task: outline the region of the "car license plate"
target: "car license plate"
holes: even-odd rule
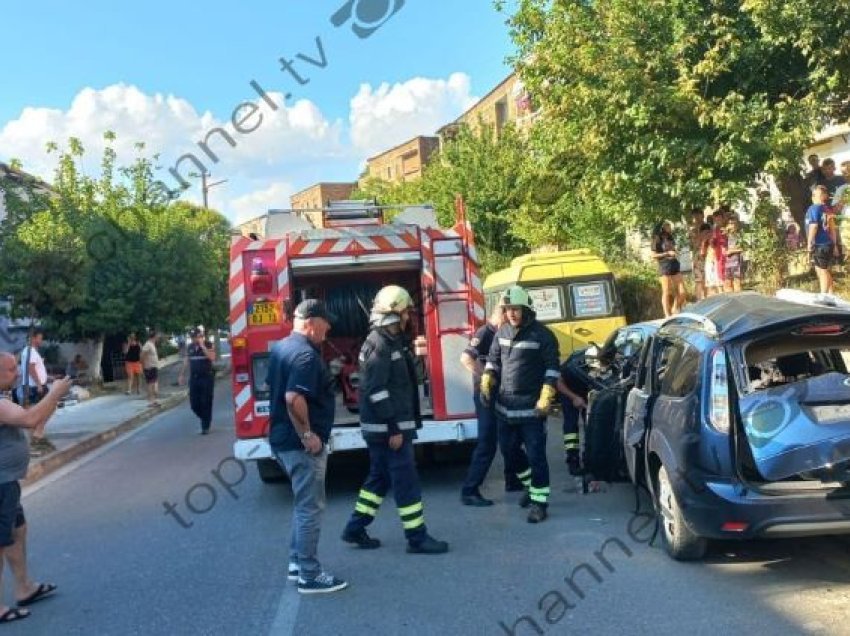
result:
[[[249,326],[261,326],[278,324],[280,321],[280,317],[277,305],[273,302],[268,302],[262,301],[253,303],[249,317]]]

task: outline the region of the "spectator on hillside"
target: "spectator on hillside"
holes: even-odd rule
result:
[[[708,296],[718,295],[724,291],[725,269],[724,253],[725,237],[723,230],[726,224],[727,212],[727,206],[720,206],[712,217],[712,226],[709,239],[706,244],[705,272],[706,270],[705,282]]]
[[[668,317],[679,312],[686,301],[684,285],[674,239],[672,233],[672,226],[670,222],[663,222],[656,225],[653,232],[652,241],[652,257],[658,264],[661,287],[661,299],[664,316]]]
[[[830,199],[829,205],[834,205],[835,201],[832,200],[838,188],[847,184],[847,181],[844,176],[836,173],[836,168],[834,160],[830,159],[825,159],[821,167],[824,177],[823,184],[827,189]]]
[[[798,250],[801,246],[801,237],[798,224],[794,222],[788,224],[785,230],[785,238],[786,248],[790,250]]]
[[[833,198],[833,208],[837,214],[846,215],[850,215],[850,161],[845,161],[840,164],[841,170],[841,175],[844,179],[845,183],[836,188]]]
[[[741,243],[740,226],[740,222],[736,214],[731,214],[725,229],[724,262],[724,291],[729,292],[736,292],[741,291],[743,268],[743,249]]]
[[[705,245],[710,237],[711,226],[705,221],[703,209],[696,207],[691,210],[691,220],[689,228],[689,237],[692,259],[692,271],[694,279],[696,300],[700,300],[706,297],[705,272]]]
[[[819,158],[817,154],[811,154],[808,158],[808,162],[811,169],[806,174],[804,178],[804,182],[808,190],[812,190],[816,185],[823,185],[824,181],[824,175],[821,167]]]
[[[826,186],[815,186],[812,197],[813,202],[806,214],[806,227],[807,247],[818,278],[821,293],[834,293],[834,285],[830,269],[838,255],[835,227],[830,223],[828,209],[829,193]]]

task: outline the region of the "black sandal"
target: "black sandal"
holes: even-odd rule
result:
[[[31,613],[27,610],[23,610],[18,608],[10,608],[0,616],[0,623],[6,623],[24,619],[29,617]]]
[[[25,598],[17,601],[17,607],[25,607],[45,598],[57,590],[57,585],[50,583],[40,583],[32,594]]]

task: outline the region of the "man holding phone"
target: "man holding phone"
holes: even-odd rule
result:
[[[27,618],[30,614],[26,607],[54,593],[58,587],[50,583],[35,583],[29,578],[26,547],[27,539],[27,525],[21,502],[21,490],[19,481],[25,478],[30,458],[25,429],[42,430],[71,385],[69,377],[55,381],[34,405],[24,408],[0,397],[0,575],[2,574],[4,557],[13,574],[17,609],[0,604],[0,624]],[[0,353],[0,391],[5,391],[15,385],[19,375],[14,357],[7,353]]]
[[[295,308],[292,333],[272,347],[266,382],[270,390],[270,444],[277,459],[289,476],[293,492],[293,514],[288,575],[289,580],[296,581],[299,594],[314,594],[334,592],[346,588],[348,583],[323,571],[317,556],[322,514],[325,507],[325,477],[328,453],[327,444],[333,424],[335,409],[334,380],[321,356],[321,347],[334,319],[321,300],[310,299],[302,302]]]

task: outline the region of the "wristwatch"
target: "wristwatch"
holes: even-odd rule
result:
[[[300,439],[305,440],[309,439],[314,435],[312,431],[309,430],[305,432],[300,434]]]

